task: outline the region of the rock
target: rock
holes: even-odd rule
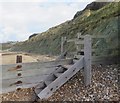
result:
[[[93,2],[89,4],[88,4],[84,10],[80,11],[79,11],[75,14],[74,19],[79,16],[82,15],[85,10],[97,10],[101,8],[110,2]]]
[[[30,37],[29,35],[29,39],[30,39],[36,36],[37,35],[39,34],[36,33],[32,34]]]

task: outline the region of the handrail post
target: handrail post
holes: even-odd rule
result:
[[[90,35],[85,35],[84,40],[84,78],[85,86],[89,85],[91,82],[91,39]]]

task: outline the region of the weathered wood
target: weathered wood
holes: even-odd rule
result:
[[[2,93],[10,92],[16,90],[18,88],[27,88],[32,87],[38,84],[40,83],[38,82],[40,82],[46,78],[46,76],[49,76],[44,74],[42,75],[38,75],[23,77],[19,78],[15,78],[11,79],[13,78],[7,79],[2,79],[2,82],[1,80],[0,84],[2,84]]]
[[[76,58],[80,59],[83,55],[74,55],[74,58]]]
[[[64,45],[64,39],[65,38],[61,37],[61,54],[63,53],[64,47],[63,49]]]
[[[16,58],[16,63],[22,63],[22,56],[21,55],[17,55]]]
[[[23,85],[25,84],[22,85],[9,87],[6,88],[2,88],[1,92],[0,90],[0,94],[11,92],[12,92],[18,89],[24,89],[22,88],[26,89],[24,88],[30,88],[34,87],[39,83],[34,83],[36,84],[33,83],[31,84],[27,84]]]
[[[18,64],[8,65],[3,65],[1,69],[0,67],[1,72],[2,71],[0,75],[2,79],[15,78],[21,77],[32,76],[36,75],[40,74],[38,75],[44,74],[48,74],[55,70],[55,68],[59,65],[67,65],[72,63],[73,61],[69,59],[65,60],[61,60],[56,62],[56,61],[50,63],[48,62],[44,63],[44,61],[42,65],[42,63],[21,63],[17,65]],[[17,66],[21,66],[19,65],[23,66],[21,68],[17,69],[16,68]],[[55,63],[57,64],[54,64]]]
[[[61,37],[61,55],[64,51],[64,45],[66,41],[66,37]]]
[[[65,41],[68,42],[75,42],[76,45],[78,45],[77,47],[77,51],[79,49],[78,46],[80,45],[77,44],[84,44],[84,50],[82,51],[81,49],[80,51],[84,52],[84,56],[85,57],[81,56],[79,61],[78,59],[75,64],[67,68],[70,68],[64,72],[61,73],[55,72],[55,76],[58,78],[54,80],[56,81],[47,81],[47,80],[51,79],[49,77],[48,75],[56,69],[56,66],[61,65],[68,65],[72,63],[73,63],[72,59],[66,60],[61,60],[46,62],[42,62],[26,63],[22,63],[21,64],[22,60],[20,56],[17,56],[16,64],[6,65],[2,65],[2,69],[1,67],[0,70],[2,70],[2,74],[0,74],[1,78],[0,79],[0,85],[1,83],[3,87],[3,91],[7,91],[7,92],[12,90],[12,91],[16,89],[17,88],[25,88],[34,86],[43,80],[46,80],[46,83],[48,85],[38,96],[41,98],[46,98],[53,94],[52,93],[62,85],[75,74],[84,66],[84,74],[85,84],[86,86],[90,84],[91,82],[91,44],[91,37],[87,35],[83,36],[80,34],[78,34],[76,39],[71,39],[66,41],[66,38],[62,37],[61,40],[61,53],[65,52],[64,51],[64,45]],[[95,58],[93,57],[92,63],[95,62],[97,63],[104,58]],[[103,36],[91,36],[93,38],[106,38]],[[109,57],[103,59],[106,60],[106,61],[110,60],[107,58]],[[48,77],[49,78],[46,78],[46,74]],[[80,55],[75,55],[78,56]],[[84,38],[84,42],[83,40]]]
[[[84,39],[86,35],[77,35],[77,38],[73,39],[70,39],[66,41],[68,42],[72,42],[76,41],[80,39]],[[106,36],[97,36],[91,35],[91,38],[96,39],[103,39],[104,38],[105,40]]]
[[[2,71],[2,77],[1,75],[2,79],[14,78],[23,77],[31,76],[44,74],[48,74],[55,70],[56,67],[52,67],[50,68],[43,68],[35,69],[31,70],[33,69],[27,70],[29,69],[22,71],[11,71],[13,72],[9,71],[5,72]]]
[[[76,45],[76,50],[79,51],[80,50],[79,45]]]
[[[76,45],[84,44],[84,41],[82,40],[78,40],[76,41],[75,42]]]
[[[98,39],[102,38],[106,38],[106,36],[100,36],[102,35],[97,36],[93,35],[90,35],[92,39],[93,38],[98,38]],[[79,35],[79,38],[85,38],[86,35]]]
[[[70,42],[74,42],[78,40],[77,38],[75,39],[71,39],[67,40],[68,44]]]
[[[59,60],[47,62],[39,62],[25,63],[21,63],[6,65],[1,65],[2,68],[0,68],[1,72],[2,71],[0,75],[1,76],[0,80],[0,84],[2,84],[2,92],[4,93],[12,91],[19,87],[24,88],[31,87],[37,84],[42,80],[46,78],[47,74],[48,75],[55,70],[56,67],[60,65],[67,65],[72,63],[73,62],[72,59],[68,59],[66,60]],[[20,83],[19,85],[15,83]]]
[[[74,75],[82,68],[83,68],[83,58],[85,57],[82,57],[79,61],[72,66],[66,71],[62,74],[56,79],[54,80],[56,81],[54,81],[50,84],[43,90],[38,94],[38,97],[42,99],[44,99],[50,97],[53,93],[54,92],[61,86],[66,82]]]
[[[77,33],[77,38],[80,39],[82,38],[80,38],[81,34],[81,33]]]
[[[56,73],[54,74],[57,78],[58,77],[64,73]]]
[[[82,40],[80,40],[76,38],[77,39],[71,39],[67,40],[68,44],[70,42],[75,42],[75,44],[84,44],[84,41]]]
[[[1,67],[0,70],[1,68],[3,73],[4,72],[6,72],[10,70],[16,71],[15,70],[17,71],[20,70],[25,71],[23,70],[28,70],[33,69],[31,70],[43,68],[49,68],[47,69],[54,67],[59,66],[57,65],[62,65],[71,64],[72,63],[72,59],[64,59],[66,60],[62,59],[64,60],[58,60],[46,62],[38,62],[24,63],[12,64],[6,65],[2,65],[2,68]],[[14,69],[16,68],[21,65],[22,67],[18,69]]]
[[[91,37],[88,35],[86,35],[84,39],[84,81],[86,86],[90,84],[91,82]]]

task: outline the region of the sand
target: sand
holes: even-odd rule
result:
[[[4,65],[7,64],[15,64],[16,63],[16,59],[17,55],[23,56],[22,57],[22,63],[35,62],[41,61],[41,62],[54,60],[55,58],[54,57],[50,57],[45,55],[39,55],[24,53],[10,52],[1,52],[0,55],[0,62],[1,60],[0,64]]]

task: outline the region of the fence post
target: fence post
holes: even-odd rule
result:
[[[84,42],[84,81],[86,86],[90,84],[91,82],[91,39],[90,35],[85,35]]]
[[[17,55],[16,59],[16,63],[22,63],[22,56]]]
[[[82,47],[82,45],[76,45],[77,52],[81,51]],[[81,33],[77,33],[77,39],[80,40],[81,39],[80,35],[81,37]]]
[[[61,54],[64,53],[64,44],[66,40],[66,37],[61,37]]]
[[[20,80],[16,81],[15,82],[16,86],[16,90],[20,90],[22,88],[18,88],[20,87],[18,86],[22,84],[22,81]],[[21,55],[17,55],[16,58],[16,63],[22,63],[22,56]],[[17,74],[18,78],[21,78],[22,74],[21,71],[17,71]],[[17,65],[17,69],[18,69],[22,67],[22,65]]]
[[[63,52],[63,42],[64,38],[62,36],[61,38],[61,55]]]
[[[77,38],[80,39],[81,33],[77,33]]]

